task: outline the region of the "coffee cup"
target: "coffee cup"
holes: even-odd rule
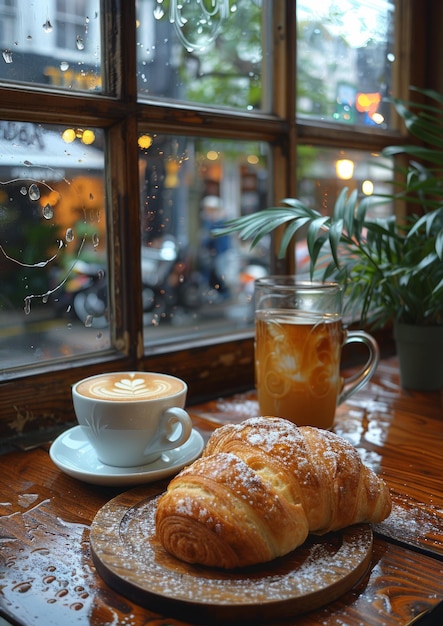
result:
[[[120,467],[131,467],[149,464],[159,458],[163,452],[183,445],[189,438],[192,432],[192,420],[184,409],[187,392],[187,384],[180,379],[166,374],[150,372],[114,372],[96,375],[78,381],[72,388],[73,405],[78,422],[95,451],[98,458],[103,464]]]
[[[261,414],[289,419],[299,425],[308,425],[329,429],[333,424],[337,405],[341,404],[370,380],[379,362],[379,349],[374,337],[363,331],[348,332],[343,328],[342,315],[342,288],[338,283],[301,282],[294,276],[269,276],[255,281],[255,371],[258,400]],[[364,344],[368,351],[368,359],[362,368],[349,379],[341,377],[340,365],[343,346],[350,343]]]

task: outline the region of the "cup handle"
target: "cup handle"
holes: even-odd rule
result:
[[[364,331],[354,331],[347,333],[343,346],[352,343],[364,343],[368,349],[369,354],[367,362],[361,370],[349,377],[344,379],[342,389],[338,397],[337,403],[338,405],[346,401],[352,395],[362,388],[372,377],[380,360],[380,353],[378,345],[375,339],[369,334]]]
[[[145,454],[151,454],[157,450],[165,451],[176,448],[182,445],[188,440],[191,435],[193,427],[192,421],[189,415],[184,409],[177,407],[169,407],[163,412],[160,423],[157,436],[153,442],[145,449]],[[178,423],[181,427],[179,436],[170,439],[175,432]]]

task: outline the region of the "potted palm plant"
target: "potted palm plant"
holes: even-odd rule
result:
[[[443,95],[433,91],[420,91],[426,100],[419,105],[397,99],[391,100],[410,132],[420,143],[389,147],[383,151],[385,155],[407,154],[409,162],[403,177],[405,182],[390,198],[401,197],[413,208],[413,213],[401,219],[395,217],[372,219],[368,213],[374,198],[359,197],[357,191],[343,190],[336,201],[332,215],[324,215],[295,198],[284,199],[281,207],[274,207],[229,221],[223,229],[224,233],[238,232],[240,239],[252,241],[254,247],[262,237],[284,226],[279,254],[284,256],[293,238],[301,232],[305,234],[310,260],[311,277],[320,277],[324,280],[336,280],[344,284],[346,314],[366,327],[377,328],[392,323],[400,362],[401,383],[405,387],[422,390],[439,389],[443,383]],[[406,354],[413,344],[417,344],[417,350],[411,357]],[[417,375],[410,370],[411,365],[418,369]],[[426,339],[426,333],[430,333],[431,339]],[[430,364],[430,372],[424,368]]]

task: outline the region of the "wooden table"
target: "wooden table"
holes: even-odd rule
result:
[[[394,506],[390,518],[374,528],[374,545],[370,569],[359,583],[337,600],[317,610],[285,620],[282,624],[353,625],[405,625],[422,611],[436,605],[443,597],[443,411],[441,393],[414,393],[400,389],[396,359],[382,361],[372,382],[338,409],[334,430],[356,446],[366,462],[385,478],[391,489]],[[127,490],[121,488],[86,484],[68,476],[55,467],[48,455],[48,444],[31,451],[17,451],[0,457],[0,615],[15,624],[68,626],[72,624],[169,625],[190,623],[143,608],[109,587],[98,574],[91,556],[89,537],[90,525],[97,512],[111,499]],[[227,421],[238,421],[257,413],[256,396],[252,393],[226,398],[189,408],[196,426],[206,439],[214,428]],[[165,482],[146,485],[146,494],[162,491]]]

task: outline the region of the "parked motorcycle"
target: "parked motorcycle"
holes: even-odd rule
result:
[[[54,301],[56,315],[61,316],[66,315],[70,316],[74,315],[86,326],[96,328],[105,328],[108,324],[108,304],[107,283],[104,270],[102,265],[84,261],[78,258],[68,275],[55,292],[57,296]]]
[[[203,292],[201,278],[199,274],[190,270],[189,258],[185,249],[180,247],[174,237],[166,236],[147,246],[143,246],[141,253],[142,293],[143,312],[145,325],[157,325],[161,322],[167,320],[172,322],[176,321],[185,313],[199,308],[202,304],[202,296]]]

